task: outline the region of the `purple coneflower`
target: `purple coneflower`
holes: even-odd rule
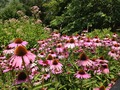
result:
[[[80,66],[92,66],[93,63],[94,65],[93,61],[90,60],[84,52],[80,54],[79,60],[77,60],[77,64]]]
[[[10,63],[12,66],[13,67],[18,68],[16,67],[21,68],[24,63],[26,67],[28,64],[29,66],[30,62],[34,62],[34,61],[36,57],[36,56],[29,51],[27,51],[27,49],[23,46],[18,46],[15,50],[13,55],[10,59]]]
[[[47,80],[49,77],[50,79],[50,74],[43,74],[41,78]]]
[[[28,82],[28,78],[26,73],[22,71],[22,72],[19,73],[16,80],[15,81],[15,85],[18,84],[25,83],[23,82]]]
[[[87,73],[83,70],[82,69],[78,71],[76,71],[78,72],[74,74],[76,78],[83,79],[87,79],[91,77],[91,75]]]
[[[14,53],[14,49],[9,47],[8,45],[5,50],[4,49],[3,54],[6,54],[4,55],[9,54],[13,54]]]
[[[62,66],[63,66],[59,61],[58,59],[55,59],[51,61],[50,64],[50,68],[52,71],[52,73],[57,74],[61,73],[62,71]]]
[[[17,38],[16,38],[13,43],[12,43],[8,45],[11,49],[12,48],[19,46],[25,46],[29,43],[28,42],[21,40],[23,39]]]

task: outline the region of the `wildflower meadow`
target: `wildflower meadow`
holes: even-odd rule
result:
[[[1,76],[0,77],[0,89],[3,90],[110,90],[110,88],[114,85],[120,74],[120,61],[119,63],[120,55],[120,44],[118,36],[118,34],[114,33],[107,34],[100,37],[96,34],[96,32],[97,31],[91,32],[95,34],[91,38],[91,34],[86,31],[88,30],[84,30],[81,35],[77,34],[69,36],[64,34],[65,35],[62,35],[57,31],[52,32],[46,39],[42,39],[34,41],[35,45],[32,45],[29,49],[30,44],[27,40],[27,38],[23,40],[22,37],[17,37],[13,40],[8,42],[7,43],[6,45],[2,45],[1,49],[0,62],[1,69],[0,72]],[[110,31],[106,30],[102,33],[105,34],[105,31],[108,32]]]
[[[110,90],[114,86],[116,82],[120,77],[120,34],[117,30],[117,24],[119,24],[119,17],[117,20],[118,13],[116,16],[116,12],[110,11],[116,9],[115,5],[120,3],[120,1],[115,2],[107,0],[102,2],[101,0],[99,4],[92,0],[89,2],[82,0],[64,0],[58,0],[59,2],[55,0],[28,0],[10,0],[2,0],[3,6],[0,1],[0,12],[1,10],[0,18],[0,90]],[[107,4],[108,2],[108,7],[104,8]],[[110,32],[115,30],[117,32]],[[110,5],[114,6],[113,9]]]

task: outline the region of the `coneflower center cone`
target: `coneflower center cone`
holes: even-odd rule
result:
[[[73,43],[76,41],[74,39],[69,39],[71,40],[68,42]]]
[[[82,61],[87,60],[87,55],[85,53],[81,53],[83,54],[80,54],[80,60],[84,60]]]
[[[13,41],[18,44],[19,44],[23,42],[23,40],[19,38],[17,38]]]
[[[101,90],[105,90],[105,86],[102,86],[98,89]]]
[[[17,78],[18,81],[23,80],[25,80],[27,78],[27,74],[26,76],[25,72],[20,72],[20,73]]]
[[[27,54],[27,49],[23,46],[19,46],[15,49],[15,53],[14,51],[15,55],[19,56],[23,56]]]
[[[54,58],[50,55],[48,55],[47,60],[52,60]]]
[[[51,64],[56,65],[58,64],[58,60],[53,60],[53,63]]]
[[[79,70],[79,72],[78,73],[82,75],[86,74],[85,73],[85,71],[83,70]]]

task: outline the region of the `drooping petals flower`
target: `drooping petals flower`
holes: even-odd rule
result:
[[[15,85],[18,84],[20,84],[28,81],[28,77],[26,73],[22,71],[22,72],[19,73],[16,80],[15,81]]]
[[[52,73],[57,74],[61,73],[62,71],[62,66],[63,66],[59,61],[58,59],[55,59],[51,61],[50,64],[50,68],[52,72]]]
[[[92,60],[90,60],[84,52],[80,54],[79,60],[77,60],[77,64],[80,66],[92,66],[92,64],[94,64]]]
[[[47,80],[49,77],[50,79],[50,74],[43,74],[41,78]]]
[[[83,79],[87,79],[91,77],[91,75],[87,73],[83,70],[82,69],[78,71],[76,71],[78,72],[74,74],[76,78]]]
[[[13,54],[14,53],[14,49],[9,47],[8,45],[4,51],[3,49],[3,54],[5,55],[9,54]]]
[[[8,46],[12,48],[14,48],[18,46],[25,46],[29,43],[28,42],[21,40],[23,39],[17,38],[16,38],[13,43],[9,44]]]
[[[21,65],[25,66],[23,65],[24,63],[26,67],[28,65],[32,62],[34,62],[34,61],[36,57],[36,55],[35,55],[29,51],[27,51],[27,49],[23,46],[18,46],[15,50],[13,55],[10,59],[10,65],[12,65],[12,67],[17,68],[15,67],[20,68],[23,66]]]

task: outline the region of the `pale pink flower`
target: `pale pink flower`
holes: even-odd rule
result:
[[[62,69],[58,69],[56,68],[50,71],[54,74],[61,74],[62,73]]]
[[[50,64],[50,60],[38,60],[38,63],[43,66],[48,66]]]
[[[109,69],[107,64],[103,64],[102,66],[101,64],[101,70],[104,74],[108,74],[109,73]]]
[[[8,45],[11,49],[12,48],[19,46],[25,46],[29,43],[28,42],[21,40],[23,39],[17,38],[16,38],[13,43],[12,43]]]
[[[108,52],[108,55],[115,58],[118,57],[118,56],[115,50],[112,50]]]
[[[0,60],[2,60],[6,59],[6,56],[2,54],[0,56]]]
[[[58,44],[56,48],[56,50],[58,53],[63,52],[64,46],[63,48],[61,44]]]
[[[94,64],[92,60],[89,59],[85,53],[81,53],[79,59],[78,61],[77,59],[77,64],[80,66],[92,66]]]
[[[93,43],[93,42],[90,38],[86,38],[86,40],[84,42],[84,46],[87,47],[91,47]]]
[[[38,57],[43,58],[46,56],[45,53],[42,52],[38,54]]]
[[[91,75],[87,73],[83,70],[82,69],[78,71],[76,71],[78,72],[74,74],[76,78],[83,79],[87,79],[91,77]]]
[[[53,59],[55,60],[51,60],[50,64],[50,68],[51,70],[58,69],[56,70],[61,70],[63,65],[60,63],[58,59]]]
[[[24,63],[26,67],[28,65],[29,65],[32,61],[33,63],[36,57],[36,55],[35,55],[29,51],[27,51],[27,49],[23,46],[18,46],[15,50],[13,55],[10,59],[10,66],[11,64],[13,68],[14,67],[17,68],[15,67],[21,68]]]
[[[59,38],[60,37],[60,33],[56,32],[54,32],[53,31],[52,36],[55,37]]]
[[[118,44],[115,44],[110,48],[116,51],[120,50],[120,43],[116,43]]]
[[[69,48],[73,49],[76,45],[76,44],[75,40],[71,38],[70,40],[66,42],[65,47],[65,48]]]
[[[115,38],[118,36],[115,32],[112,36]]]
[[[45,80],[49,79],[50,78],[50,74],[43,74],[41,78]]]
[[[4,55],[9,54],[13,54],[14,53],[14,49],[9,47],[8,45],[4,51],[3,49],[3,53]]]

